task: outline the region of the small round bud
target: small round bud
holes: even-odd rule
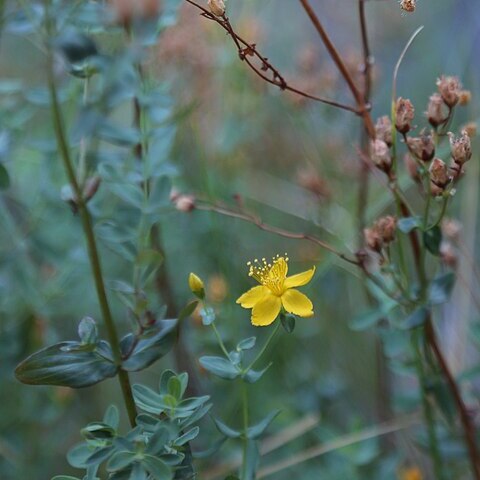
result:
[[[442,96],[438,93],[434,93],[430,98],[427,108],[426,115],[430,124],[435,128],[444,123],[447,119],[447,115],[445,111],[445,105],[443,101]]]
[[[415,11],[416,7],[416,0],[401,0],[400,3],[401,9],[405,11],[406,12],[411,13]]]
[[[419,137],[411,137],[407,138],[407,144],[410,151],[412,153],[419,159],[425,162],[429,162],[434,157],[435,151],[435,144],[432,135],[428,134],[423,134]]]
[[[405,134],[412,129],[412,125],[411,124],[413,120],[415,110],[410,100],[399,97],[396,103],[395,112],[395,125],[397,129],[400,133]]]
[[[387,116],[381,116],[377,121],[375,126],[376,138],[383,141],[390,147],[392,144],[392,126],[390,118]]]
[[[453,133],[449,132],[448,134],[450,142],[451,153],[453,161],[458,165],[461,166],[465,163],[471,158],[472,154],[471,144],[471,140],[467,132],[463,131],[459,137],[455,137]]]
[[[459,102],[458,100],[459,105],[464,106],[470,103],[472,97],[472,93],[468,90],[461,90],[459,96]]]
[[[390,170],[392,161],[390,152],[387,143],[382,140],[376,139],[371,142],[371,157],[373,162],[377,167],[387,173]]]
[[[446,164],[441,159],[435,158],[432,162],[429,169],[430,180],[432,185],[438,187],[442,192],[451,179],[448,173],[448,168]],[[435,197],[438,193],[437,189],[432,188],[432,194],[434,189],[435,191]]]
[[[182,212],[190,212],[195,209],[195,198],[193,195],[179,194],[174,201],[176,209]]]
[[[455,106],[458,102],[460,98],[461,89],[461,85],[458,77],[450,76],[441,76],[437,81],[438,90],[445,104],[451,108]]]
[[[200,299],[204,299],[205,295],[204,283],[203,282],[197,275],[192,272],[192,273],[189,274],[188,284],[191,291],[194,295]]]
[[[219,16],[220,17],[224,15],[226,9],[225,4],[223,0],[208,0],[208,6],[210,10],[215,16]]]

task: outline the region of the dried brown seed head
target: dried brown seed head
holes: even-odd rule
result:
[[[371,142],[371,157],[374,164],[380,169],[386,172],[390,170],[392,161],[390,151],[387,143],[382,140],[376,139]]]
[[[400,3],[401,8],[406,12],[411,13],[415,11],[416,7],[416,0],[401,0]]]
[[[444,123],[447,118],[447,115],[445,111],[445,105],[443,101],[442,96],[438,93],[434,93],[430,98],[427,108],[426,115],[430,124],[434,127],[437,127],[443,123]]]
[[[429,162],[434,157],[435,151],[435,144],[432,135],[423,133],[420,137],[411,137],[407,138],[407,144],[411,153],[412,153],[419,159],[425,162]]]
[[[442,75],[437,81],[438,90],[445,104],[451,108],[455,106],[458,102],[460,97],[461,89],[461,84],[458,77],[450,76],[444,76]]]
[[[440,159],[434,158],[429,168],[430,180],[433,185],[437,187],[443,191],[446,186],[451,180],[448,174],[448,168],[446,164]]]
[[[223,16],[225,13],[226,8],[223,0],[208,0],[208,6],[210,10],[214,15],[219,16]]]
[[[391,121],[389,117],[385,115],[385,116],[380,117],[377,121],[375,126],[376,138],[383,141],[390,147],[392,144],[392,126]]]
[[[383,242],[387,244],[391,242],[395,239],[395,235],[397,223],[397,219],[393,216],[389,215],[381,218],[376,222],[374,227],[379,234]]]
[[[403,134],[407,133],[412,127],[411,123],[412,123],[414,116],[414,107],[410,100],[399,97],[396,103],[395,114],[395,125],[398,131]]]
[[[467,162],[472,157],[471,141],[470,137],[466,131],[462,131],[460,137],[455,137],[453,133],[449,132],[448,134],[450,142],[451,153],[453,161],[460,166]]]

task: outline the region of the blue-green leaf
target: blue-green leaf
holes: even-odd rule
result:
[[[402,218],[398,220],[397,225],[398,230],[399,230],[403,233],[408,234],[415,229],[420,227],[422,223],[420,217],[405,217],[407,218]]]
[[[142,464],[147,471],[152,475],[154,479],[159,480],[170,480],[174,477],[172,471],[168,465],[160,459],[156,457],[149,455],[145,455],[142,460]]]
[[[450,272],[449,273],[443,274],[435,278],[432,282],[430,286],[429,299],[432,304],[438,304],[445,303],[448,299],[454,286],[455,282],[455,277],[454,273]]]
[[[272,365],[272,361],[263,369],[258,371],[251,369],[246,373],[243,377],[246,382],[251,384],[257,382],[270,367]]]
[[[248,428],[247,433],[247,437],[253,439],[259,438],[263,434],[270,424],[274,419],[280,412],[280,410],[274,410],[269,414],[261,421],[255,425]]]
[[[117,372],[117,367],[113,362],[109,345],[102,340],[93,348],[87,348],[79,342],[62,342],[43,349],[31,355],[17,366],[15,373],[17,379],[23,383],[35,385],[50,385],[65,386],[73,388],[81,388],[95,384],[107,378],[113,377]]]
[[[215,424],[218,430],[224,435],[229,438],[238,438],[241,436],[241,432],[230,427],[221,421],[215,418],[213,418]]]
[[[139,371],[146,368],[169,352],[175,341],[176,337],[176,329],[177,321],[173,319],[168,320],[159,320],[149,327],[145,331],[139,338],[133,349],[131,350],[130,335],[128,335],[121,340],[121,347],[123,355],[128,354],[128,358],[122,364],[123,369],[129,371]]]
[[[232,380],[236,378],[240,375],[239,369],[234,366],[231,362],[221,357],[213,356],[204,356],[199,359],[200,364],[208,371],[222,378]]]
[[[252,337],[247,338],[240,341],[237,345],[236,349],[239,351],[247,350],[251,349],[255,346],[256,342],[256,337],[252,336]]]

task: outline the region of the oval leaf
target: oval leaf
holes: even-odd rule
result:
[[[50,385],[65,386],[73,388],[83,388],[97,383],[107,378],[113,377],[117,372],[117,366],[110,360],[99,354],[99,346],[104,350],[110,347],[103,341],[98,344],[96,349],[86,349],[78,342],[62,342],[41,350],[31,355],[17,366],[15,373],[17,379],[23,383],[34,385]]]

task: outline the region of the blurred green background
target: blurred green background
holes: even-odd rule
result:
[[[15,365],[34,350],[64,338],[74,338],[78,320],[87,315],[100,318],[79,222],[59,194],[66,180],[55,150],[49,116],[40,87],[45,79],[45,60],[34,33],[21,35],[6,28],[0,37],[0,150],[12,185],[0,193],[0,478],[7,480],[23,478],[46,479],[57,473],[74,472],[65,461],[66,451],[79,440],[79,428],[102,415],[108,403],[120,403],[118,385],[113,379],[83,390],[20,385],[12,376]],[[200,16],[194,7],[182,3],[176,24],[163,32],[158,42],[146,51],[145,68],[150,82],[165,85],[177,117],[176,132],[167,165],[175,172],[174,188],[210,202],[234,205],[237,199],[267,222],[291,230],[315,234],[343,251],[354,251],[358,244],[356,229],[359,162],[356,153],[361,126],[356,116],[281,91],[260,81],[238,58],[237,52],[223,30]],[[251,286],[246,261],[288,251],[292,273],[317,265],[315,278],[304,290],[315,303],[315,318],[298,321],[294,335],[281,334],[268,354],[274,364],[261,382],[251,387],[251,417],[260,418],[275,407],[283,411],[269,430],[272,435],[307,418],[320,420],[309,431],[263,458],[262,465],[270,464],[305,449],[379,422],[376,349],[378,335],[372,332],[353,332],[348,323],[368,307],[360,274],[335,257],[307,242],[281,238],[238,220],[203,211],[182,212],[173,207],[158,219],[165,258],[161,279],[162,300],[175,315],[191,297],[186,280],[192,270],[206,280],[207,290],[219,311],[218,325],[227,345],[252,334],[263,338],[268,332],[251,327],[248,313],[235,304],[236,298]],[[457,126],[479,117],[480,8],[473,0],[419,0],[415,14],[403,15],[396,0],[371,0],[366,2],[369,35],[375,60],[372,104],[375,117],[389,113],[392,71],[402,49],[417,26],[426,26],[403,61],[398,82],[398,94],[413,100],[419,124],[439,74],[458,75],[474,95],[471,104],[454,118]],[[353,104],[349,94],[298,2],[287,0],[229,0],[227,7],[233,26],[280,69],[289,83],[314,94]],[[458,284],[447,307],[449,323],[441,326],[447,355],[458,372],[476,364],[476,355],[467,345],[470,324],[478,320],[478,285],[474,271],[478,230],[478,155],[476,151],[450,213],[463,223]],[[413,446],[410,429],[394,435],[396,448],[385,453],[381,437],[310,460],[270,478],[392,479],[403,462],[424,465],[425,459]],[[155,384],[164,368],[188,364],[194,388],[212,395],[215,414],[234,423],[238,415],[240,397],[234,385],[211,378],[199,369],[198,356],[219,353],[212,334],[195,315],[184,323],[182,339],[188,354],[178,350],[132,380]],[[356,0],[311,0],[359,82],[362,58]],[[370,221],[389,209],[391,200],[382,183],[373,177],[366,218]],[[129,275],[123,262],[106,248],[101,250],[107,280]],[[233,459],[239,448],[229,444],[211,459],[202,461],[203,478],[215,478],[210,469]],[[102,191],[91,206],[95,214],[121,216],[120,206]],[[208,419],[194,447],[204,449],[218,437]],[[111,303],[123,332],[129,323],[124,307],[112,292]],[[415,383],[393,377],[398,396],[415,395]],[[105,51],[116,52],[118,40],[99,36],[97,42]],[[130,108],[119,108],[113,116],[124,125],[131,123]],[[67,82],[72,97],[81,97],[81,80]],[[75,125],[75,103],[63,104],[71,127]],[[21,89],[12,89],[9,80],[21,80]],[[5,2],[5,12],[15,8],[17,2]],[[406,402],[394,402],[401,411]],[[408,190],[409,178],[401,178]]]

